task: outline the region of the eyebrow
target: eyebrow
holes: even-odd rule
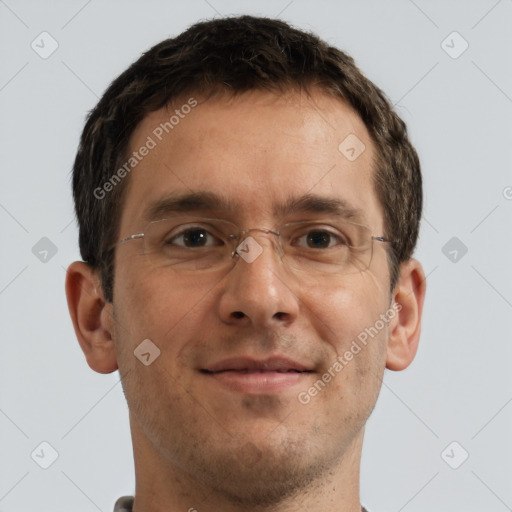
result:
[[[193,213],[222,215],[229,214],[233,216],[240,216],[240,205],[219,194],[206,191],[184,193],[172,193],[164,197],[151,202],[144,211],[143,219],[148,222],[164,218],[168,215],[178,213]],[[283,218],[290,215],[300,213],[310,213],[327,214],[356,222],[363,223],[367,220],[364,211],[351,205],[345,200],[341,198],[330,198],[309,193],[299,197],[291,197],[283,203],[276,204],[273,208],[273,216]]]

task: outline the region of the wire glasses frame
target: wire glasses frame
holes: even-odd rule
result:
[[[275,229],[251,228],[242,230],[236,224],[223,219],[185,216],[173,217],[150,222],[143,231],[124,238],[112,246],[115,247],[134,240],[143,239],[142,253],[147,256],[153,265],[160,267],[172,266],[177,271],[194,271],[217,270],[234,264],[235,256],[239,256],[249,263],[255,260],[264,250],[254,237],[265,235],[274,237],[274,246],[282,260],[294,269],[312,274],[343,274],[366,271],[371,264],[374,242],[391,243],[385,236],[373,236],[370,229],[366,226],[345,220],[331,219],[302,221],[287,223]],[[253,238],[247,235],[257,231]]]

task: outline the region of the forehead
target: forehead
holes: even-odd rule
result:
[[[380,227],[381,212],[373,190],[373,165],[375,150],[365,125],[355,112],[344,102],[319,91],[310,96],[295,90],[281,95],[257,90],[231,97],[214,97],[204,101],[199,97],[188,97],[147,115],[137,127],[130,140],[130,150],[137,153],[138,162],[130,174],[120,226],[139,225],[157,211],[159,203],[185,196],[221,197],[216,213],[230,215],[238,222],[262,222],[286,213],[286,205],[300,202],[305,196],[340,202],[348,210],[361,212],[365,223]]]

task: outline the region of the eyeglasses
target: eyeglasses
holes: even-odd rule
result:
[[[269,236],[274,242],[274,247],[283,262],[294,270],[312,275],[325,274],[347,274],[366,271],[371,263],[373,252],[373,242],[389,243],[391,241],[382,236],[373,236],[368,227],[344,220],[334,219],[292,222],[275,229],[253,228],[242,230],[233,223],[223,219],[194,217],[189,216],[168,218],[149,223],[143,232],[134,234],[119,241],[114,247],[135,240],[142,239],[140,254],[144,255],[152,266],[160,268],[168,267],[177,272],[196,272],[225,270],[233,266],[240,257],[249,263],[257,259],[264,249],[255,239],[259,236]],[[250,232],[255,236],[248,236]]]

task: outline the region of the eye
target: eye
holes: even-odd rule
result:
[[[308,228],[308,232],[293,239],[293,245],[301,247],[305,247],[313,249],[324,249],[336,246],[350,246],[348,239],[343,234],[339,233],[338,234],[331,232],[326,229],[314,229]]]
[[[171,233],[165,237],[164,244],[170,246],[175,245],[188,248],[199,248],[220,245],[222,242],[206,229],[198,226],[199,227],[190,227],[182,230],[176,234]]]

